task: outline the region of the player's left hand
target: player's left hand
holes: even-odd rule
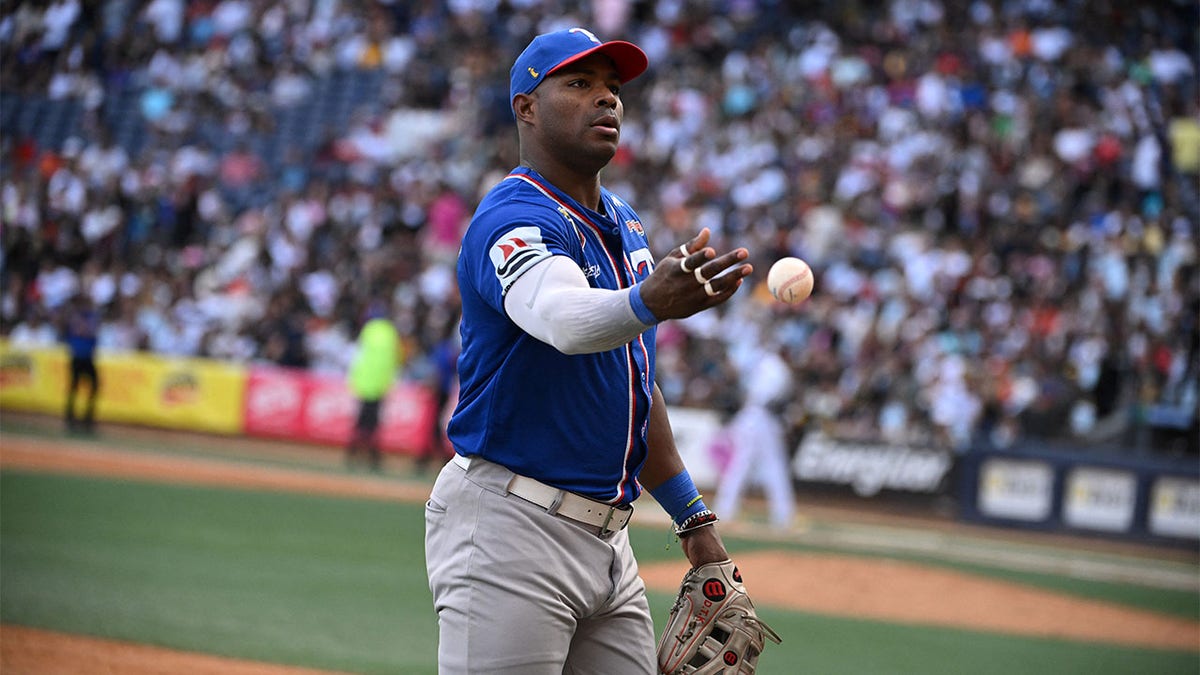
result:
[[[653,273],[641,283],[641,297],[647,308],[660,320],[684,318],[725,302],[740,288],[743,278],[752,273],[752,266],[744,262],[750,256],[746,248],[740,248],[721,254],[708,245],[712,233],[707,227],[690,241],[674,249],[658,263]]]
[[[773,630],[758,618],[755,608],[745,589],[739,570],[731,560],[726,559],[692,568],[684,577],[658,645],[659,672],[671,675],[754,675],[766,638],[778,643],[782,640]]]

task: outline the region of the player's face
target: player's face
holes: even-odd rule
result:
[[[618,146],[620,126],[624,110],[619,94],[621,84],[615,67],[609,58],[600,54],[596,54],[564,67],[547,78],[537,89],[539,135],[548,150],[564,158],[574,158],[573,165],[585,160],[597,164],[595,171],[604,166],[614,155]]]

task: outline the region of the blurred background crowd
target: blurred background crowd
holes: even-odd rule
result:
[[[453,265],[460,239],[479,197],[519,160],[507,93],[510,62],[535,33],[574,25],[588,26],[603,39],[630,39],[648,51],[650,71],[623,89],[622,146],[604,182],[638,209],[658,256],[709,226],[719,248],[746,246],[757,269],[751,284],[723,308],[659,328],[659,381],[670,404],[734,411],[766,351],[792,369],[794,388],[773,405],[795,439],[817,430],[844,439],[953,448],[1037,442],[1141,452],[1195,452],[1200,345],[1197,239],[1200,222],[1200,125],[1196,2],[1096,0],[840,0],[794,3],[777,0],[596,0],[582,5],[551,0],[52,0],[41,2],[0,1],[0,234],[3,240],[0,334],[23,345],[55,344],[62,312],[73,296],[84,295],[100,312],[99,352],[138,350],[345,373],[367,306],[385,301],[409,348],[408,378],[438,379],[438,358],[454,346],[458,308]],[[771,301],[764,282],[769,264],[782,255],[802,256],[817,272],[815,295],[795,308]]]

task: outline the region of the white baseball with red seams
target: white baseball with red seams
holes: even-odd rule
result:
[[[795,257],[784,257],[775,262],[771,267],[768,273],[767,280],[768,288],[774,297],[783,302],[793,304],[801,302],[809,297],[813,289],[814,281],[811,269],[805,261]]]

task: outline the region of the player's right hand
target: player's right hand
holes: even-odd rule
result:
[[[721,254],[707,244],[712,236],[708,228],[703,228],[696,237],[674,249],[657,264],[654,271],[642,282],[640,292],[643,303],[660,320],[684,318],[725,302],[740,288],[743,278],[752,273],[752,266],[744,262],[750,256],[746,248],[740,248]]]

